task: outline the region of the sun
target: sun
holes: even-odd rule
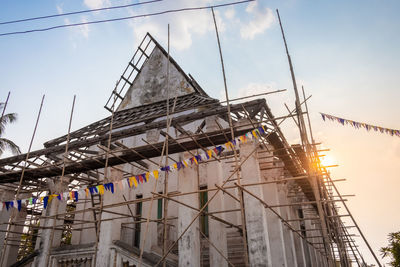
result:
[[[337,163],[336,159],[333,157],[329,155],[323,155],[325,156],[320,156],[320,160],[322,165],[325,166],[329,166],[336,165]]]

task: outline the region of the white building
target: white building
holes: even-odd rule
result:
[[[336,256],[342,259],[342,266],[346,266],[348,257],[339,219],[321,180],[319,188],[312,186],[313,178],[307,174],[307,156],[300,146],[289,146],[264,99],[231,103],[229,114],[226,104],[210,98],[191,76],[187,76],[179,66],[151,36],[147,35],[123,74],[106,107],[112,112],[111,116],[64,136],[45,143],[45,149],[31,152],[28,163],[36,157],[46,160],[36,166],[32,163],[24,170],[23,189],[25,198],[31,197],[33,192],[48,190],[48,194],[63,195],[63,201],[53,197],[44,210],[42,204],[24,204],[21,211],[3,209],[0,214],[2,249],[2,266],[9,266],[19,260],[16,266],[151,266],[159,263],[165,253],[167,266],[246,266],[247,257],[249,266],[329,266],[328,261]],[[0,180],[18,184],[22,169],[9,167],[14,163],[23,161],[25,155],[0,160]],[[113,182],[113,191],[98,192],[82,189]],[[24,219],[31,236],[37,235],[32,242],[20,242]],[[64,193],[78,189],[78,201],[66,201]],[[139,183],[135,189],[127,187],[127,179],[135,176]],[[4,189],[1,201],[15,198],[12,191]],[[153,171],[171,165],[171,172],[160,170],[158,180]],[[227,142],[237,139],[234,149],[227,147]],[[62,160],[68,142],[68,160]],[[197,155],[198,164],[189,162],[191,158]],[[324,209],[324,216],[319,216],[318,205]],[[29,222],[30,217],[40,220],[40,224]],[[189,159],[187,167],[182,166],[184,159]],[[232,122],[232,130],[229,124],[230,115]],[[222,152],[214,148],[222,146]],[[41,209],[43,214],[34,214]],[[166,126],[169,117],[170,127]],[[7,222],[13,223],[7,228]],[[324,226],[328,234],[323,233]]]

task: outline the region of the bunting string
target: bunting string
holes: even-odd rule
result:
[[[122,191],[128,188],[134,189],[147,182],[152,178],[157,180],[162,172],[172,172],[197,165],[201,162],[209,160],[214,156],[217,157],[225,150],[235,150],[239,144],[254,140],[257,140],[266,133],[266,128],[261,126],[245,134],[212,149],[207,150],[205,153],[201,153],[168,166],[164,166],[157,169],[112,182],[84,188],[80,188],[72,191],[64,192],[57,194],[51,194],[35,198],[33,197],[0,202],[0,211],[5,208],[9,210],[12,208],[17,208],[20,212],[23,202],[30,205],[38,203],[42,203],[45,210],[50,202],[56,199],[59,201],[69,201],[67,200],[78,202],[79,199],[87,197],[90,195],[97,194],[104,195],[107,190],[113,195],[117,188]]]
[[[374,130],[376,132],[385,133],[394,136],[400,137],[400,130],[398,130],[387,128],[382,127],[354,121],[338,117],[323,113],[320,113],[324,122],[327,119],[331,121],[337,122],[343,125],[349,125],[357,129],[363,128],[367,130],[368,131]]]

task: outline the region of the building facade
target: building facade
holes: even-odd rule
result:
[[[209,97],[194,79],[186,74],[158,43],[148,34],[123,73],[106,106],[111,112],[109,117],[46,143],[44,150],[32,152],[30,157],[47,158],[38,166],[32,164],[24,170],[8,168],[12,163],[21,162],[22,156],[0,160],[0,179],[16,184],[23,171],[22,192],[18,197],[28,200],[22,203],[21,210],[4,208],[0,213],[2,266],[70,266],[152,266],[156,265],[181,266],[333,266],[337,254],[342,266],[347,266],[348,255],[339,230],[341,224],[330,201],[329,192],[324,192],[322,173],[311,173],[307,160],[308,155],[302,147],[289,145],[279,127],[280,118],[274,118],[264,99],[232,101],[229,106]],[[15,198],[15,191],[2,189],[2,202]],[[32,196],[40,200],[37,204],[29,201]],[[49,196],[45,205],[41,196]]]

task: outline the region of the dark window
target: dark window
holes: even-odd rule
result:
[[[209,234],[208,215],[206,215],[202,214],[200,217],[200,229],[208,238]],[[208,192],[206,191],[204,192],[200,192],[199,196],[200,208],[203,208],[206,203],[207,203],[208,199]],[[207,189],[207,186],[202,186],[204,187],[200,187],[200,190],[204,190]],[[204,210],[204,212],[208,212],[208,205]]]
[[[140,246],[140,241],[141,227],[141,223],[136,223],[135,226],[134,245],[134,246],[139,248]],[[142,210],[142,202],[138,202],[137,204],[136,202],[136,210],[135,215],[136,215],[134,220],[138,222],[141,220]],[[142,199],[142,195],[138,195],[137,194],[136,199]]]
[[[157,204],[158,204],[157,208],[158,206],[157,211],[157,219],[162,219],[163,209],[163,199],[159,198]],[[158,194],[162,194],[162,192],[161,192]]]

